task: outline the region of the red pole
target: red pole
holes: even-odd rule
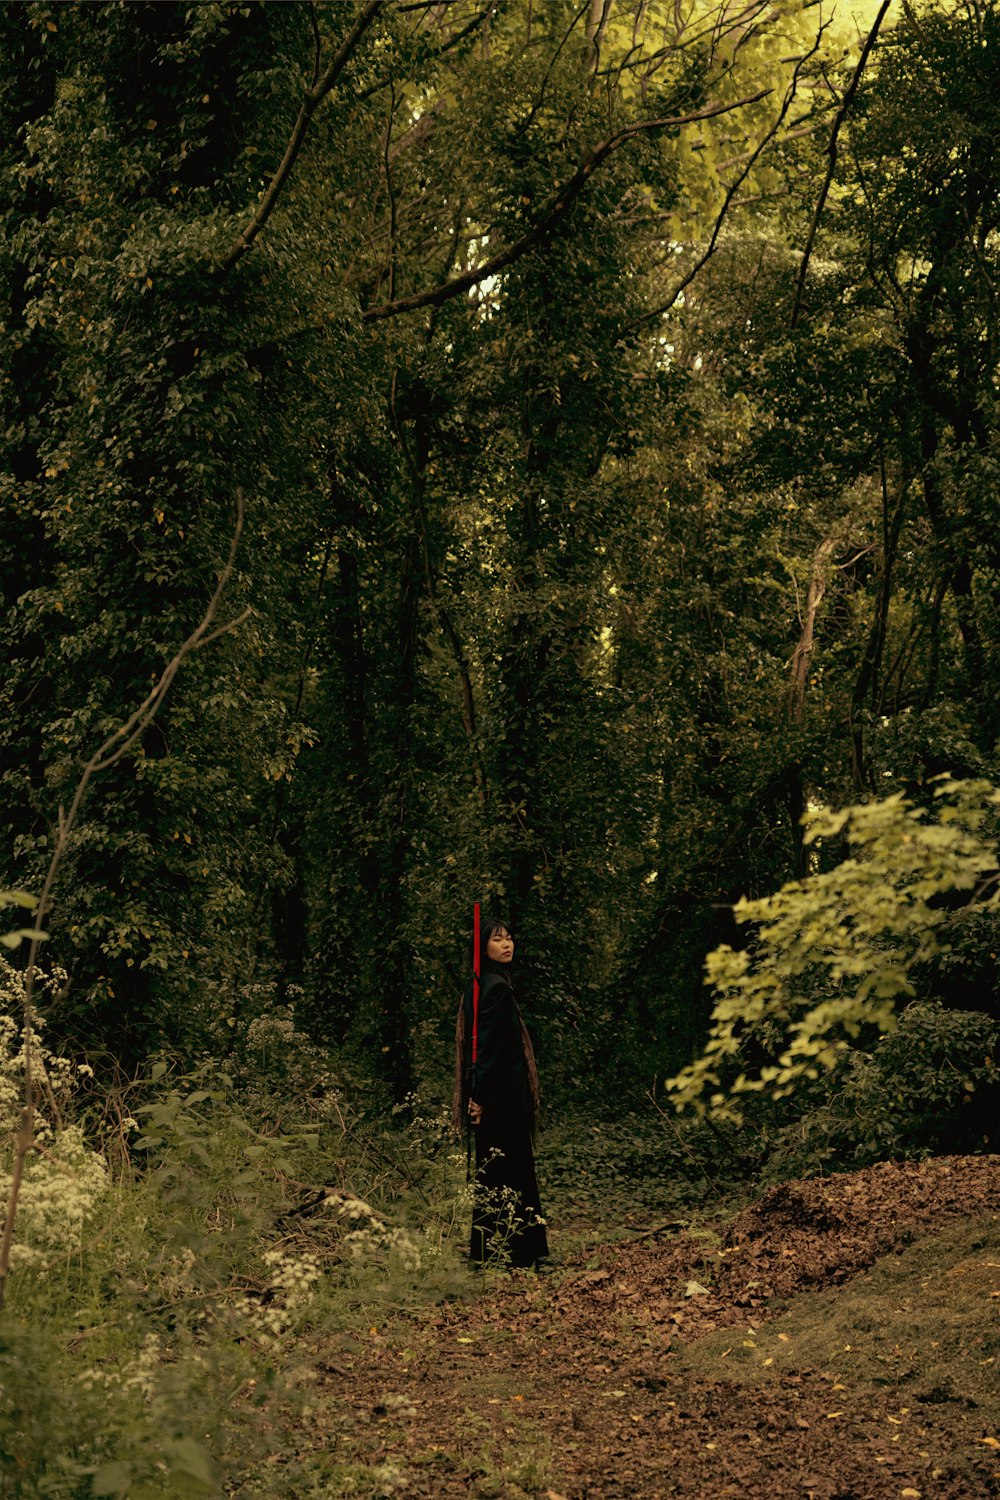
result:
[[[473,960],[473,1017],[471,1058],[473,1069],[477,1063],[479,1024],[480,972],[480,903],[474,903]]]

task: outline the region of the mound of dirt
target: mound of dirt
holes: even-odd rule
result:
[[[556,1500],[659,1500],[669,1497],[826,1500],[958,1500],[1000,1493],[999,1438],[954,1399],[919,1399],[912,1411],[891,1389],[849,1388],[811,1369],[785,1371],[773,1384],[754,1388],[730,1379],[704,1378],[685,1368],[683,1346],[718,1327],[738,1350],[771,1315],[770,1299],[842,1284],[880,1257],[953,1220],[1000,1210],[1000,1157],[939,1159],[917,1164],[893,1165],[770,1189],[726,1229],[609,1246],[551,1279],[520,1272],[471,1303],[444,1305],[417,1323],[401,1319],[341,1350],[336,1381],[320,1381],[322,1425],[316,1440],[365,1465],[397,1462],[405,1476],[392,1494],[430,1500],[472,1495],[547,1495]]]
[[[785,1183],[771,1189],[735,1219],[725,1238],[733,1254],[727,1262],[730,1284],[739,1265],[751,1266],[756,1280],[764,1282],[767,1296],[785,1296],[798,1290],[842,1283],[882,1255],[905,1246],[920,1232],[1000,1206],[1000,1156],[938,1158],[918,1163],[882,1163],[864,1170],[823,1179]]]
[[[1000,1207],[1000,1156],[938,1158],[919,1163],[887,1163],[826,1179],[790,1182],[768,1190],[722,1232],[722,1249],[707,1248],[705,1239],[684,1232],[669,1239],[609,1246],[600,1267],[582,1268],[564,1279],[550,1301],[568,1327],[588,1328],[596,1316],[607,1325],[619,1318],[669,1327],[671,1334],[684,1342],[720,1327],[739,1325],[773,1298],[787,1298],[796,1292],[843,1284],[883,1255],[905,1247],[918,1233]],[[480,1309],[484,1320],[502,1324],[525,1294],[519,1285],[497,1293]]]

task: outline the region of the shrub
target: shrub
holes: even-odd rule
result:
[[[1000,1034],[997,1023],[982,1014],[951,1010],[935,1000],[908,1006],[894,1031],[882,1037],[871,1053],[853,1052],[825,1083],[826,1097],[798,1119],[774,1132],[762,1176],[768,1182],[835,1169],[847,1170],[885,1159],[912,1159],[934,1154],[970,1153],[995,1148],[1000,1110],[1000,1075],[995,1058]]]
[[[54,1257],[66,1254],[81,1244],[85,1226],[105,1191],[108,1174],[103,1156],[87,1145],[82,1128],[66,1119],[80,1081],[91,1069],[55,1055],[44,1046],[44,1022],[36,1019],[29,1048],[37,1098],[34,1129],[35,1148],[28,1155],[17,1208],[16,1234],[11,1257],[12,1268],[43,1267]],[[0,956],[0,1214],[5,1207],[11,1183],[14,1136],[23,1104],[25,1067],[29,1056],[24,1030],[24,975]],[[59,989],[67,978],[58,968],[47,975],[36,972],[36,989],[41,996]]]
[[[90,1231],[75,1253],[48,1267],[25,1262],[12,1284],[0,1340],[0,1492],[18,1500],[78,1500],[91,1495],[170,1497],[252,1491],[263,1456],[281,1453],[295,1467],[313,1391],[309,1365],[317,1341],[370,1323],[375,1305],[431,1300],[467,1290],[472,1279],[456,1251],[453,1216],[461,1164],[447,1154],[442,1120],[416,1116],[402,1132],[383,1119],[378,1128],[345,1102],[333,1125],[316,1122],[313,1103],[278,1129],[272,1121],[250,1124],[229,1078],[216,1061],[183,1076],[158,1063],[130,1107],[141,1123],[141,1135],[130,1137],[130,1159],[103,1192]]]
[[[817,810],[808,817],[806,840],[843,838],[854,852],[832,869],[788,884],[770,898],[737,903],[736,918],[754,925],[752,948],[739,952],[724,944],[708,956],[707,977],[716,992],[710,1035],[701,1056],[666,1084],[677,1106],[738,1122],[742,1116],[734,1096],[763,1095],[773,1103],[803,1089],[844,1063],[853,1047],[897,1026],[897,1002],[915,998],[914,971],[947,948],[939,933],[958,892],[964,902],[997,869],[997,844],[988,826],[1000,795],[988,782],[942,779],[937,787],[937,818],[899,795],[836,812]],[[994,909],[996,896],[983,906]]]

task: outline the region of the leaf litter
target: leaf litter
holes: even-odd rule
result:
[[[591,1251],[542,1278],[526,1272],[486,1282],[477,1300],[445,1303],[423,1320],[401,1317],[376,1344],[361,1339],[347,1358],[340,1341],[336,1377],[319,1376],[310,1440],[330,1455],[330,1472],[369,1475],[336,1492],[376,1498],[386,1464],[399,1476],[392,1494],[430,1500],[472,1495],[510,1500],[555,1493],[569,1500],[656,1500],[670,1496],[819,1500],[958,1500],[1000,1492],[1000,1383],[1000,1317],[992,1290],[1000,1286],[1000,1157],[958,1157],[897,1164],[773,1187],[711,1236],[700,1230],[602,1247],[598,1271]],[[931,1322],[915,1334],[925,1304]]]

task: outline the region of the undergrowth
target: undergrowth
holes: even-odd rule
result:
[[[145,1076],[109,1091],[72,1092],[63,1068],[56,1123],[41,1116],[43,1154],[32,1170],[44,1186],[55,1172],[66,1191],[35,1196],[22,1220],[32,1252],[15,1256],[0,1331],[0,1497],[70,1499],[98,1496],[144,1497],[274,1493],[259,1477],[292,1460],[311,1407],[314,1347],[367,1324],[374,1312],[472,1293],[474,1283],[459,1249],[467,1236],[464,1152],[450,1139],[444,1117],[411,1102],[394,1120],[369,1114],[295,1026],[291,1012],[279,1012],[265,1023],[249,1025],[225,1064],[208,1059],[195,1071],[179,1072],[162,1060]],[[100,1164],[99,1185],[80,1207],[63,1141],[85,1139],[88,1160]],[[11,1098],[18,1074],[17,1047],[4,1053]]]
[[[291,1008],[271,1008],[264,997],[197,1069],[185,1071],[162,1059],[139,1078],[98,1089],[83,1071],[38,1052],[48,1076],[40,1103],[40,1151],[30,1166],[37,1189],[23,1217],[0,1329],[0,1500],[83,1500],[91,1496],[285,1495],[392,1494],[394,1474],[352,1467],[318,1451],[319,1363],[401,1312],[417,1315],[443,1300],[475,1296],[500,1270],[476,1278],[465,1263],[470,1211],[464,1146],[452,1140],[444,1108],[413,1097],[391,1115],[371,1104],[364,1087],[298,1030]],[[993,1087],[991,1024],[913,1007],[898,1031],[797,1121],[763,1118],[737,1132],[711,1121],[677,1121],[654,1106],[614,1119],[565,1118],[549,1127],[538,1142],[539,1174],[557,1267],[610,1241],[725,1215],[763,1175],[856,1166],[881,1154],[927,1154],[959,1118],[975,1143],[976,1099]],[[0,1101],[15,1109],[20,1056],[18,1032],[2,1029]],[[80,1198],[78,1158],[87,1164],[88,1196]]]

